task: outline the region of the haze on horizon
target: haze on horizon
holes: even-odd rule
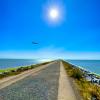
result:
[[[46,1],[40,0],[3,0],[5,1],[0,1],[0,58],[29,58],[27,59],[35,58],[60,59],[58,58],[69,59],[100,59],[100,10],[99,12],[100,6],[100,1],[98,0],[61,0],[44,0]],[[32,40],[40,44],[34,45],[32,44]]]

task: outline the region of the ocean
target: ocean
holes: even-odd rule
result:
[[[11,68],[12,67],[25,66],[35,64],[42,62],[41,61],[37,59],[0,59],[0,69]],[[83,68],[87,70],[95,73],[100,75],[100,60],[65,60],[68,62],[74,65],[76,65]]]
[[[34,59],[0,59],[0,69],[11,68],[12,67],[13,68],[14,67],[25,66],[39,63],[39,61]]]
[[[83,68],[89,71],[100,75],[100,60],[65,60],[68,62],[72,64]]]

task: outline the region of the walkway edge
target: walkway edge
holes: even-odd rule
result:
[[[59,82],[58,95],[58,100],[76,100],[76,95],[75,97],[74,90],[72,88],[67,75],[66,73],[63,65],[61,61],[60,63],[60,71]]]

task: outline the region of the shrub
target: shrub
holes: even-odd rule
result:
[[[10,70],[10,72],[16,72],[16,70]]]
[[[72,77],[79,80],[82,79],[83,75],[83,74],[79,69],[75,68],[76,69],[73,68],[71,77]]]
[[[31,69],[35,67],[35,65],[31,65],[30,67]]]
[[[5,76],[5,74],[0,74],[0,78],[6,77]]]
[[[22,72],[24,69],[24,67],[21,67],[16,70],[18,72]]]

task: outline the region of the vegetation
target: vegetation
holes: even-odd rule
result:
[[[0,69],[0,73],[5,72],[12,70],[15,70],[20,67],[14,67],[16,68],[12,68]]]
[[[68,75],[70,76],[68,77],[72,77],[75,81],[77,84],[78,90],[79,88],[80,93],[83,98],[83,100],[100,100],[100,87],[96,85],[91,83],[91,82],[86,81],[84,77],[84,73],[78,68],[68,63],[63,61],[64,66]],[[94,98],[96,99],[93,99]]]
[[[50,62],[44,62],[46,63],[42,63],[34,65],[27,66],[23,67],[9,68],[0,70],[0,79],[4,78],[5,77],[16,75],[21,73],[22,72],[23,72],[27,70],[33,69],[42,65],[48,64]]]

